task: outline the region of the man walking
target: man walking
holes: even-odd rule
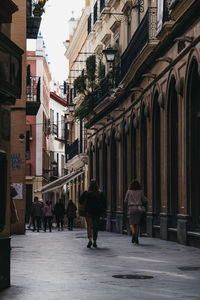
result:
[[[63,230],[64,220],[64,216],[65,210],[63,202],[63,201],[60,197],[59,202],[57,202],[54,208],[54,214],[56,217],[56,221],[58,230],[59,232],[61,226],[61,230]]]
[[[41,203],[39,202],[38,197],[34,197],[34,202],[32,204],[31,212],[33,227],[33,231],[35,231],[37,226],[37,231],[38,233],[41,226],[41,220],[43,213],[43,207]]]

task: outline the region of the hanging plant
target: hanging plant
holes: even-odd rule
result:
[[[100,60],[98,67],[98,79],[99,83],[104,77],[105,79],[105,66]]]
[[[80,105],[80,106],[75,109],[75,118],[80,119],[78,120],[87,119],[90,114],[93,113],[93,101],[92,94],[90,93],[88,93],[85,97],[83,101]]]
[[[86,61],[87,77],[90,82],[94,82],[95,81],[96,65],[96,59],[95,55],[92,55],[88,57]]]
[[[76,91],[80,94],[85,94],[86,90],[86,77],[81,75],[77,77],[74,81],[74,87]]]

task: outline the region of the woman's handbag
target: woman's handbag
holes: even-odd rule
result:
[[[144,206],[142,205],[138,205],[138,211],[142,213],[146,212],[146,210]]]

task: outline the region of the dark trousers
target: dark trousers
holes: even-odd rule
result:
[[[68,217],[68,229],[70,230],[74,229],[73,228],[74,217]]]
[[[46,231],[47,227],[47,222],[48,224],[49,230],[51,233],[52,225],[52,217],[50,216],[45,216],[44,219],[44,231]]]
[[[41,217],[39,216],[33,216],[32,219],[33,228],[34,232],[36,229],[37,226],[37,229],[38,233],[41,226]]]
[[[99,217],[95,216],[91,216],[91,215],[87,213],[86,215],[87,229],[88,239],[91,240],[96,241],[97,239],[99,227]]]
[[[63,229],[64,221],[64,216],[61,216],[57,215],[56,218],[57,228],[60,228],[60,224],[62,229]]]

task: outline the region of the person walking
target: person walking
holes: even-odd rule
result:
[[[73,200],[69,200],[69,202],[67,206],[66,213],[68,220],[68,230],[73,230],[74,217],[75,219],[76,217],[76,212],[77,208],[75,204],[71,201]]]
[[[128,208],[129,220],[129,224],[132,235],[132,243],[139,244],[139,238],[138,240],[139,233],[140,223],[142,216],[145,211],[145,207],[147,204],[147,199],[144,195],[144,193],[139,182],[137,180],[133,180],[130,185],[128,190],[126,193],[124,201],[126,208]]]
[[[54,214],[56,218],[56,220],[58,231],[60,230],[60,226],[62,231],[63,230],[64,220],[65,207],[64,206],[63,199],[62,201],[61,197],[54,207]]]
[[[53,231],[52,230],[52,224],[53,210],[52,206],[49,201],[46,201],[46,204],[44,206],[44,230],[46,233],[47,226],[47,224],[48,222],[49,232]]]
[[[37,196],[35,197],[34,198],[34,202],[32,203],[31,212],[32,221],[33,227],[33,231],[35,231],[37,226],[37,231],[38,233],[41,226],[41,219],[43,215],[43,207],[41,203],[39,201]]]
[[[106,208],[106,204],[105,199],[102,192],[100,192],[97,184],[95,180],[91,180],[88,191],[85,191],[80,197],[79,202],[82,206],[84,203],[85,211],[85,216],[87,225],[87,229],[88,239],[89,241],[87,245],[87,248],[91,248],[92,244],[93,245],[93,247],[97,248],[97,241],[99,225],[99,220],[101,215],[105,212]],[[92,239],[93,239],[93,243],[92,243]]]

